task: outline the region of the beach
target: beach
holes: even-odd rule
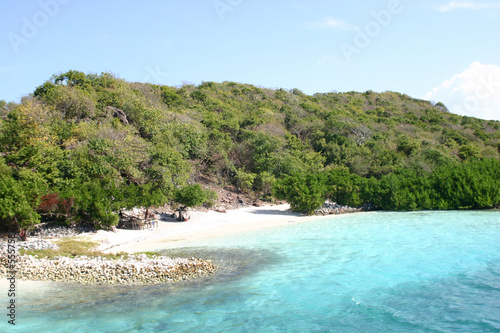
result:
[[[223,213],[215,211],[189,211],[191,218],[184,222],[179,222],[169,218],[159,220],[158,227],[141,230],[132,230],[118,229],[114,232],[102,230],[90,235],[91,240],[101,243],[99,249],[104,252],[111,253],[117,253],[122,252],[133,253],[181,247],[190,242],[203,239],[219,237],[262,229],[283,226],[290,223],[305,222],[312,219],[317,219],[319,216],[307,216],[291,211],[288,203],[279,205],[268,205],[260,207],[251,206],[227,211]],[[80,237],[89,237],[87,234]]]
[[[301,223],[320,218],[320,216],[306,216],[292,211],[287,203],[282,205],[249,206],[237,209],[224,211],[199,211],[195,210],[186,212],[191,218],[187,221],[179,222],[167,214],[160,214],[153,227],[137,230],[124,229],[102,230],[95,232],[84,232],[74,238],[85,240],[90,240],[98,244],[97,250],[106,253],[118,254],[120,258],[116,260],[109,260],[105,258],[81,256],[73,259],[58,256],[54,259],[36,258],[32,256],[21,256],[16,258],[17,278],[25,280],[46,281],[75,282],[90,284],[151,284],[183,280],[213,274],[218,267],[204,258],[195,258],[189,253],[183,254],[181,258],[173,258],[150,253],[168,249],[195,247],[198,241],[240,234],[263,229],[283,227],[287,225]],[[39,239],[32,237],[27,243],[49,246],[53,246],[57,241]],[[3,269],[1,274],[6,276],[7,272]]]

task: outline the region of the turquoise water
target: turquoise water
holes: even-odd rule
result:
[[[196,248],[175,250],[177,254],[194,253],[214,260],[223,267],[217,276],[191,283],[143,287],[95,287],[55,284],[48,289],[20,297],[16,327],[8,332],[114,332],[500,332],[500,211],[472,211],[468,212],[413,212],[409,213],[377,212],[346,215],[304,223],[290,222],[288,226],[196,243]]]

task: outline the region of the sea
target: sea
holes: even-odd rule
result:
[[[16,325],[7,325],[8,318],[4,313],[0,328],[0,332],[72,332],[362,332],[500,332],[500,210],[481,211],[368,212],[324,217],[308,222],[300,222],[291,217],[288,225],[241,234],[188,243],[179,248],[161,250],[163,254],[201,257],[211,260],[220,267],[215,276],[173,284],[142,286],[92,286],[58,283],[43,283],[41,287],[17,290]]]

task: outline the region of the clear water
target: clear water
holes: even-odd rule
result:
[[[175,250],[176,254],[193,253],[211,258],[224,267],[216,277],[185,284],[142,287],[96,287],[54,284],[47,289],[20,297],[16,327],[8,332],[500,332],[500,211],[471,212],[419,212],[407,213],[377,212],[338,216],[307,223],[292,223],[283,227],[197,243],[196,248]]]

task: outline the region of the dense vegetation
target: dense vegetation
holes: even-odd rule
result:
[[[417,169],[398,169],[391,173],[377,178],[373,177],[367,178],[352,174],[346,169],[339,168],[313,174],[302,175],[298,174],[284,177],[276,186],[276,194],[278,198],[288,199],[295,210],[311,213],[323,203],[325,198],[341,204],[357,207],[362,206],[387,210],[459,209],[475,209],[492,208],[500,205],[500,160],[491,158],[470,160],[462,163],[450,163],[438,167],[430,173]]]
[[[0,218],[2,228],[25,230],[42,220],[55,220],[62,224],[86,222],[98,227],[108,227],[117,223],[119,210],[126,207],[159,205],[177,200],[190,204],[215,201],[213,194],[194,186],[203,177],[220,186],[232,185],[249,194],[267,200],[277,197],[289,200],[295,209],[310,212],[326,198],[357,206],[366,203],[384,209],[428,209],[489,208],[499,205],[499,178],[500,122],[483,120],[451,114],[444,106],[393,92],[376,93],[371,91],[307,95],[298,90],[268,89],[231,82],[204,82],[198,86],[187,84],[177,87],[127,82],[105,72],[99,75],[70,71],[52,77],[19,103],[0,101]],[[190,201],[189,192],[197,198]]]

